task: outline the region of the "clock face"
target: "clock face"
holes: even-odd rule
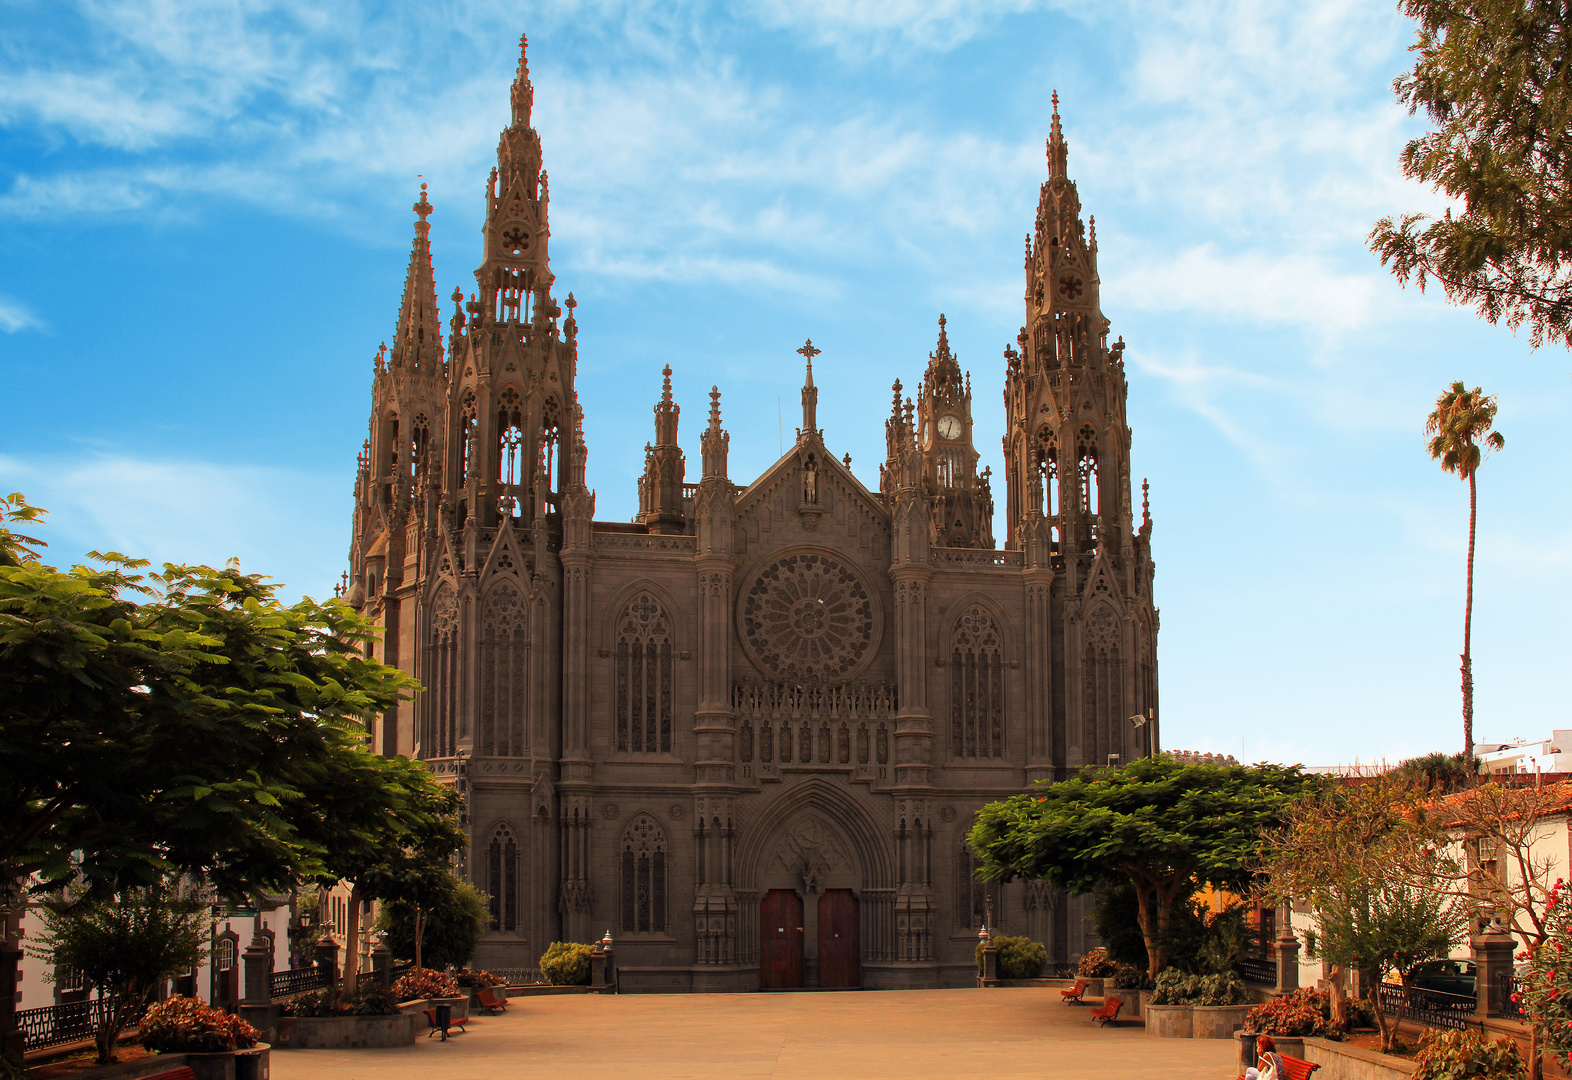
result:
[[[962,431],[962,423],[956,416],[947,414],[940,418],[937,425],[938,432],[944,439],[953,440],[958,438]]]

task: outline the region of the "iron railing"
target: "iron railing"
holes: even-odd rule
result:
[[[538,967],[532,968],[487,968],[490,973],[503,979],[506,985],[533,985],[544,982]]]
[[[105,1003],[102,998],[16,1011],[17,1023],[23,1035],[24,1049],[30,1050],[93,1038],[96,1030],[103,1017]],[[126,1027],[135,1026],[145,1009],[145,1005],[137,1004],[126,1013]]]
[[[270,998],[275,1000],[325,988],[331,984],[325,968],[313,966],[296,969],[272,972],[270,976]]]
[[[1502,984],[1501,1001],[1501,1014],[1503,1018],[1520,1021],[1524,1020],[1525,1014],[1521,999],[1522,993],[1522,987],[1519,979],[1510,973],[1503,973],[1499,980]]]
[[[1383,1011],[1391,1017],[1405,1019],[1434,1028],[1466,1029],[1476,1016],[1476,1000],[1474,996],[1453,994],[1436,990],[1418,987],[1406,988],[1398,984],[1382,983],[1378,990]]]
[[[1233,969],[1244,981],[1274,987],[1277,983],[1277,965],[1275,961],[1265,958],[1240,958],[1233,963]]]

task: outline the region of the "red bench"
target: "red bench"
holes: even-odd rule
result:
[[[1104,1005],[1089,1014],[1091,1019],[1099,1021],[1101,1026],[1105,1026],[1110,1022],[1115,1022],[1123,1004],[1122,998],[1110,997],[1105,999]]]
[[[466,1033],[464,1018],[454,1017],[450,1014],[448,1026],[440,1026],[438,1018],[438,1007],[432,1007],[424,1010],[431,1030],[428,1031],[428,1038],[440,1031],[444,1042],[448,1037],[450,1028],[455,1027],[462,1033]]]
[[[1084,979],[1077,979],[1072,987],[1061,991],[1061,998],[1067,1004],[1072,1002],[1083,1003],[1083,996],[1089,986],[1089,982]]]
[[[1277,1054],[1282,1066],[1280,1080],[1309,1080],[1314,1072],[1321,1068],[1321,1064],[1278,1052]],[[1261,1067],[1258,1060],[1257,1068]],[[1244,1080],[1242,1075],[1238,1080]]]
[[[176,1068],[144,1077],[143,1080],[195,1080],[195,1073],[190,1067],[181,1066]]]
[[[499,1012],[506,1011],[508,1002],[506,997],[496,994],[492,988],[487,987],[478,989],[476,997],[476,1003],[490,1014],[494,1015]]]
[[[1312,1073],[1321,1067],[1320,1063],[1316,1063],[1279,1052],[1278,1056],[1282,1064],[1283,1080],[1310,1080]]]

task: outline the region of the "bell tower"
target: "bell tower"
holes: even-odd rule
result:
[[[973,442],[972,395],[969,376],[963,374],[948,342],[945,315],[940,314],[937,348],[931,354],[917,398],[916,414],[922,459],[923,485],[931,503],[934,545],[949,547],[993,548],[992,518],[993,512],[989,470],[979,476],[976,468],[979,457]]]
[[[1126,388],[1122,340],[1108,344],[1109,322],[1100,311],[1095,218],[1087,230],[1075,184],[1067,176],[1067,152],[1055,94],[1050,136],[1047,146],[1048,179],[1042,184],[1035,225],[1025,244],[1025,305],[1027,322],[1017,338],[1018,348],[1005,349],[1008,423],[1003,452],[1007,463],[1008,515],[1012,546],[1029,550],[1040,541],[1053,554],[1107,552],[1125,555],[1131,542],[1131,499],[1128,457],[1130,435],[1125,416]]]

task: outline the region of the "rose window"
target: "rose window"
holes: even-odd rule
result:
[[[781,679],[841,680],[850,677],[872,653],[876,634],[875,602],[857,576],[850,569],[828,556],[812,553],[788,555],[767,566],[753,580],[741,600],[741,629],[750,653],[765,671]]]

